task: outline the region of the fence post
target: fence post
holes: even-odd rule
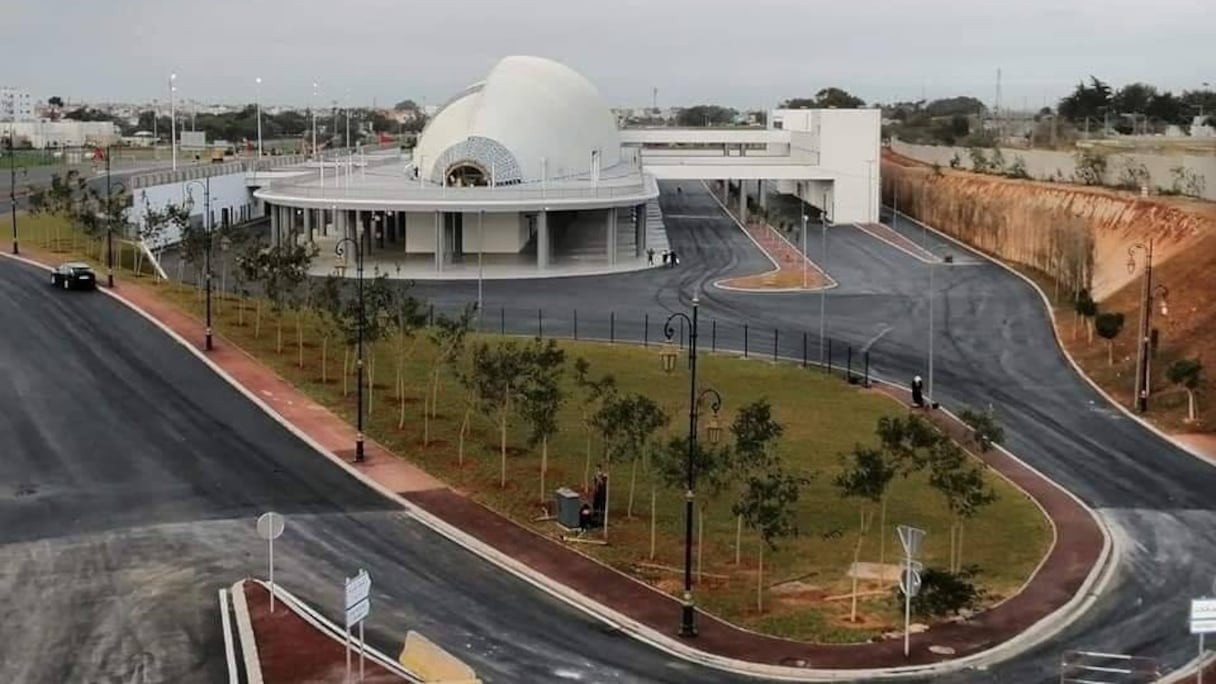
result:
[[[776,362],[778,359],[778,348],[779,330],[776,328],[774,328],[773,349],[773,362]]]
[[[852,346],[848,345],[846,352],[846,369],[845,378],[847,383],[852,384],[853,380],[851,368],[852,358]]]
[[[429,306],[428,321],[428,326],[434,327],[434,305],[432,302]]]
[[[832,347],[831,340],[829,337],[826,342],[826,363],[825,372],[830,375],[832,372]]]
[[[644,338],[643,343],[644,347],[648,346],[649,316],[647,312],[644,316]]]
[[[542,309],[538,307],[538,315],[537,319],[538,325],[538,330],[537,337],[543,340],[543,322],[542,324],[543,316]]]
[[[684,337],[685,333],[683,320],[682,317],[679,321],[679,347],[681,350],[684,349]]]
[[[802,338],[802,367],[806,368],[808,364],[807,354],[808,350],[808,334],[804,331]]]
[[[869,351],[867,350],[863,352],[864,375],[864,382],[863,386],[869,389],[870,385],[869,360]]]
[[[716,319],[711,319],[711,353],[716,352]]]
[[[577,309],[573,309],[573,339],[578,341],[578,326]]]
[[[500,335],[505,336],[505,306],[500,308]]]
[[[749,336],[748,332],[749,328],[747,323],[743,324],[744,340],[744,358],[748,358],[749,354]]]
[[[613,344],[615,341],[615,312],[610,310],[610,344]]]

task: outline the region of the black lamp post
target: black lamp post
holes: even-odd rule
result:
[[[1148,369],[1151,317],[1151,301],[1154,290],[1152,280],[1153,241],[1149,239],[1146,243],[1136,243],[1128,248],[1129,259],[1128,264],[1128,272],[1134,272],[1136,265],[1136,250],[1142,251],[1145,257],[1141,307],[1137,341],[1137,361],[1135,383],[1134,406],[1141,414],[1147,410],[1148,390]]]
[[[121,181],[112,181],[111,170],[111,150],[108,146],[105,153],[106,171],[106,240],[107,286],[112,289],[114,285],[113,223],[115,211],[113,204],[113,186],[118,185],[123,192],[127,192],[127,186]]]
[[[687,323],[690,330],[689,353],[690,383],[690,394],[688,448],[686,471],[685,519],[684,587],[679,635],[683,637],[695,637],[697,633],[695,621],[695,603],[693,597],[692,564],[696,440],[699,402],[707,395],[711,396],[714,415],[707,436],[711,444],[720,440],[721,429],[717,421],[717,414],[721,404],[721,397],[717,391],[709,387],[698,395],[696,377],[699,300],[694,297],[692,301],[692,317],[680,312],[674,313],[665,321],[664,334],[667,341],[661,355],[664,371],[669,372],[674,370],[677,354],[673,342],[676,332],[673,322],[679,319]]]
[[[14,127],[10,126],[8,139],[10,170],[10,202],[12,233],[12,253],[15,255],[19,254],[18,231],[16,204],[15,141],[15,132]]]
[[[364,325],[365,315],[363,295],[363,252],[361,242],[350,237],[342,237],[335,246],[335,253],[340,259],[345,259],[345,247],[348,243],[354,250],[356,266],[358,302],[357,341],[357,433],[356,437],[355,462],[362,462],[364,457],[363,404],[364,369],[363,348]]]
[[[191,184],[198,184],[203,187],[204,197],[204,213],[203,222],[206,239],[204,254],[205,308],[205,348],[208,352],[213,349],[212,306],[212,270],[211,266],[212,236],[212,226],[211,222],[209,176],[207,176],[201,184],[198,180],[186,182],[187,192]]]

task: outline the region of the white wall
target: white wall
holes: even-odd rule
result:
[[[1128,163],[1143,164],[1150,176],[1150,191],[1155,192],[1157,187],[1170,188],[1174,182],[1173,168],[1182,167],[1204,178],[1204,191],[1200,196],[1208,200],[1216,200],[1216,156],[1163,155],[1138,153],[1108,155],[1105,180],[1112,185],[1117,184]],[[1002,148],[1001,153],[1007,166],[1020,158],[1025,165],[1027,173],[1034,179],[1044,180],[1071,181],[1076,169],[1074,153],[1048,150],[1025,150]],[[929,164],[937,163],[946,169],[956,154],[962,169],[972,169],[972,163],[968,148],[930,145],[915,145],[893,140],[891,146],[895,152]],[[991,158],[992,150],[985,149],[985,156]]]
[[[406,230],[405,253],[432,253],[436,252],[435,228],[436,212],[406,212]]]
[[[814,164],[834,175],[833,182],[803,181],[799,194],[796,183],[794,194],[812,205],[822,206],[825,190],[830,204],[828,214],[837,223],[878,221],[879,190],[878,173],[881,142],[881,112],[877,109],[821,109],[817,110],[775,110],[769,115],[775,120],[781,120],[782,129],[791,132],[791,149],[794,154],[804,155]],[[784,191],[787,186],[779,183],[778,188]]]
[[[160,210],[169,204],[182,205],[187,201],[187,188],[193,199],[192,219],[198,224],[202,224],[204,208],[204,190],[205,178],[139,188],[135,190],[131,215],[132,222],[142,228],[147,206]],[[229,208],[231,222],[242,221],[242,207],[246,219],[253,215],[255,205],[252,194],[246,185],[244,171],[210,177],[210,201],[213,225],[220,226],[222,218],[222,209]],[[150,244],[151,249],[176,244],[180,239],[180,232],[169,228],[157,244]]]
[[[2,135],[7,138],[10,125],[17,141],[28,140],[32,147],[41,149],[48,147],[78,147],[87,144],[108,145],[120,140],[120,132],[116,125],[111,122],[45,121],[18,121],[14,123],[4,122]]]
[[[519,213],[512,212],[508,213],[485,213],[483,228],[485,235],[484,246],[479,250],[485,253],[499,253],[514,254],[520,252],[526,242],[526,225],[521,222]],[[478,253],[479,249],[478,212],[466,212],[463,216],[463,245],[464,253]]]

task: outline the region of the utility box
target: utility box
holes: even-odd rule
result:
[[[580,495],[576,492],[566,487],[555,490],[555,501],[556,517],[559,524],[569,529],[578,529],[580,525],[579,513],[582,503]]]

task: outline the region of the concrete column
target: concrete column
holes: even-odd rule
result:
[[[648,213],[646,204],[642,204],[637,206],[638,216],[638,223],[637,257],[641,257],[645,255],[648,248],[647,242],[648,240],[648,232],[647,221]]]
[[[606,242],[607,262],[611,267],[617,263],[617,208],[609,208],[606,212]]]
[[[547,210],[542,210],[537,213],[537,265],[539,270],[548,270],[550,259],[550,245],[547,221]]]
[[[741,179],[739,183],[739,217],[741,222],[746,223],[747,211],[747,203],[746,182]]]
[[[767,198],[767,193],[764,186],[764,179],[757,180],[757,192],[759,199],[759,205],[762,210],[766,211],[768,207]]]
[[[278,205],[269,205],[271,224],[271,244],[277,244],[280,230],[280,214]]]
[[[313,214],[313,208],[306,208],[304,211],[304,231],[307,237],[307,241],[310,243],[314,243]]]
[[[443,271],[445,253],[444,238],[444,223],[445,219],[443,211],[435,211],[435,269],[438,273]]]

